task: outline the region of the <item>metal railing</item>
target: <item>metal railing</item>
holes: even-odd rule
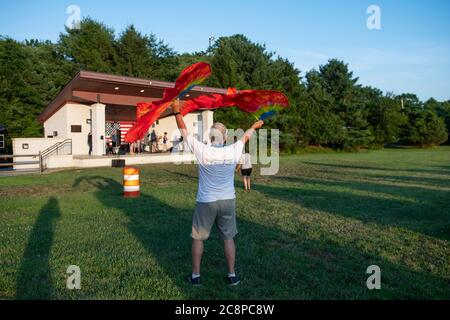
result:
[[[68,145],[70,146],[70,152],[67,154],[72,154],[72,139],[68,138],[64,140],[59,142],[58,142],[44,150],[39,152],[39,167],[41,172],[43,172],[46,168],[46,162],[45,160],[50,156],[54,154],[58,155],[60,151]]]
[[[31,154],[29,155],[0,155],[0,160],[13,159],[11,162],[0,162],[0,176],[6,174],[15,173],[21,171],[19,170],[30,172],[35,171],[40,171],[41,166],[40,161],[39,154]],[[14,158],[22,158],[28,157],[26,158],[38,158],[38,160],[33,161],[20,161],[18,162],[14,160]],[[17,170],[13,168],[17,167],[22,165],[38,165],[38,167],[32,168],[28,168]],[[11,170],[8,168],[11,167]]]
[[[6,167],[16,165],[28,164],[26,165],[33,164],[37,164],[39,163],[38,159],[37,161],[32,161],[14,162],[10,162],[0,163],[0,167]],[[22,157],[30,157],[34,158],[39,157],[39,154],[33,154],[29,155],[0,155],[0,158],[5,159],[17,158]]]
[[[27,167],[22,170],[24,171],[38,171],[42,173],[46,168],[46,160],[52,155],[56,154],[56,155],[60,154],[62,150],[68,146],[70,147],[68,154],[72,154],[72,139],[69,138],[54,144],[47,148],[37,154],[17,155],[0,155],[0,160],[14,159],[10,162],[0,162],[0,169],[7,168],[4,170],[0,170],[0,174],[4,173],[8,174],[9,173],[15,172],[18,166],[23,166],[38,165],[34,168]],[[29,158],[33,159],[38,158],[35,160],[16,161],[16,158]],[[11,166],[11,170],[7,169]]]

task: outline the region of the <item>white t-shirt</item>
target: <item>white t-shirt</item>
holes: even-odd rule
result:
[[[233,144],[228,146],[217,146],[200,142],[191,135],[188,135],[186,140],[189,147],[194,154],[198,162],[199,179],[199,183],[196,202],[213,202],[218,200],[235,199],[234,178],[235,169],[244,148],[244,143],[240,140]]]
[[[248,153],[244,153],[240,158],[239,164],[240,163],[241,164],[241,168],[244,169],[248,169],[252,168],[251,155]]]

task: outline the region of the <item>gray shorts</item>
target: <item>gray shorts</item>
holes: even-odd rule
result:
[[[208,239],[213,225],[215,223],[218,229],[219,235],[222,240],[233,239],[237,233],[236,220],[236,199],[229,199],[225,200],[219,200],[212,202],[205,203],[199,202],[196,203],[195,211],[193,217],[191,238],[198,240],[204,240]]]

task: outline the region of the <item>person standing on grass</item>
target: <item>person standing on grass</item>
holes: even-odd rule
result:
[[[252,170],[252,162],[250,153],[243,153],[241,157],[238,165],[236,169],[237,172],[240,169],[242,177],[243,177],[244,185],[244,190],[246,191],[250,191],[251,187],[250,182],[250,177]]]
[[[228,274],[226,278],[229,285],[237,285],[241,281],[235,272],[235,247],[234,238],[237,233],[236,220],[236,202],[234,184],[234,175],[235,169],[244,149],[245,145],[256,130],[262,127],[264,121],[258,121],[249,129],[245,132],[242,138],[232,145],[225,146],[227,135],[227,128],[222,123],[214,123],[211,128],[210,133],[211,144],[205,144],[197,140],[188,132],[180,111],[179,100],[171,104],[178,127],[184,140],[197,159],[198,163],[199,180],[195,211],[193,216],[192,229],[192,272],[186,279],[192,285],[201,285],[200,269],[204,246],[203,241],[209,238],[210,233],[213,223],[217,226],[220,238],[223,240]]]

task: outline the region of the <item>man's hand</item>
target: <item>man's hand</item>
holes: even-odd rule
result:
[[[241,139],[243,141],[244,145],[247,143],[255,131],[255,130],[259,129],[263,126],[264,122],[265,121],[259,120],[253,124],[251,128],[246,131]]]
[[[258,120],[260,121],[255,122],[252,126],[251,128],[255,130],[259,129],[264,125],[264,121],[262,120]]]
[[[179,99],[176,99],[172,104],[172,109],[174,113],[180,112],[180,106]]]
[[[186,141],[188,134],[186,126],[184,122],[183,117],[180,113],[180,106],[179,99],[176,99],[172,104],[172,109],[174,113],[178,113],[177,114],[175,117],[176,122],[179,129],[182,135],[184,140]]]

